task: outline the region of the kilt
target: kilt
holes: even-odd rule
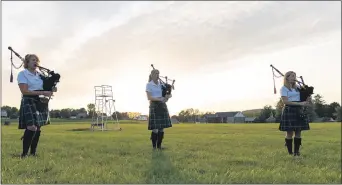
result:
[[[309,121],[307,114],[303,114],[303,107],[299,106],[293,106],[285,105],[283,109],[282,110],[281,118],[279,128],[280,131],[295,131],[310,130]]]
[[[50,124],[49,114],[49,110],[47,107],[43,110],[38,111],[39,109],[37,108],[39,101],[39,97],[35,97],[30,96],[32,97],[22,97],[19,113],[19,124],[18,129],[26,129],[27,126],[35,125],[39,127]]]
[[[156,102],[150,102],[149,111],[148,130],[159,129],[167,128],[172,127],[171,121],[166,103],[160,102],[154,101]]]

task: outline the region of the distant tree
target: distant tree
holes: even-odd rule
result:
[[[122,118],[120,112],[116,111],[116,112],[112,113],[112,115],[111,115],[113,119],[117,119],[116,118],[117,115],[118,120],[121,120]],[[116,113],[116,115],[114,114]]]
[[[172,115],[171,117],[172,119],[176,119],[179,120],[179,117],[176,115]]]
[[[60,115],[61,111],[62,110],[54,110],[54,118],[61,118],[61,113]]]
[[[95,108],[95,104],[91,103],[90,102],[87,106],[88,113],[88,117],[92,117],[94,114],[96,110]]]
[[[121,112],[121,118],[125,120],[129,119],[128,114],[127,112]]]
[[[197,122],[200,117],[200,113],[199,109],[194,109],[193,115],[195,123],[196,122],[196,120]]]
[[[182,110],[178,113],[177,119],[181,122],[195,122],[199,120],[200,118],[204,118],[205,114],[210,114],[215,112],[205,112],[207,113],[202,112],[198,109],[190,108]]]
[[[128,117],[129,119],[133,119],[141,115],[141,113],[137,112],[128,112],[127,115],[128,113]]]
[[[314,122],[312,121],[316,120],[317,116],[317,113],[316,115],[314,104],[313,106],[307,107],[306,110],[308,117],[310,122]]]
[[[280,98],[277,103],[276,105],[275,116],[276,122],[280,122],[280,120],[282,112],[283,107],[285,106],[281,98]]]
[[[323,96],[319,95],[321,94],[316,94],[318,95],[315,95],[313,101],[315,113],[316,113],[318,117],[325,117],[326,115],[325,109],[326,111],[325,101],[323,100]]]
[[[268,105],[266,105],[262,110],[257,120],[260,122],[266,122],[266,119],[270,117],[272,113],[274,116],[276,112],[277,111],[273,109],[272,106]]]
[[[199,120],[199,118],[203,118],[205,115],[205,113],[201,112],[199,109],[189,108],[184,110],[183,110],[179,112],[178,116],[178,120],[181,122],[195,122]],[[211,112],[207,112],[206,114],[209,113],[213,113]]]
[[[50,118],[55,118],[55,110],[51,109],[49,112],[50,114]]]
[[[18,118],[19,114],[19,112],[18,108],[15,107],[11,107],[11,118],[14,119]]]
[[[80,108],[79,110],[78,108],[78,113],[87,113],[86,109],[84,108]]]
[[[188,115],[189,113],[187,120],[187,122],[195,122],[195,115],[194,117],[195,113],[195,110],[192,108],[188,109],[187,108]]]
[[[181,110],[178,115],[179,121],[184,122],[186,122],[188,115],[189,117],[189,112],[188,114],[187,110]]]
[[[76,109],[70,109],[70,112],[71,116],[77,116],[78,112],[78,110]]]
[[[71,116],[71,109],[62,109],[60,113],[61,117],[64,118],[70,118]]]
[[[213,111],[208,111],[203,114],[215,114],[215,112]]]
[[[340,104],[336,102],[332,102],[334,103],[330,103],[330,104],[325,106],[325,116],[331,118],[336,119],[336,116],[335,112],[336,114],[336,110],[339,106],[340,108]]]

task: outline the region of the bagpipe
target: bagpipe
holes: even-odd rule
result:
[[[43,90],[46,91],[52,91],[55,86],[56,88],[57,83],[60,82],[60,78],[61,76],[57,73],[41,66],[35,66],[39,69],[40,73],[39,74],[43,82]],[[9,46],[8,48],[11,52],[11,69],[10,82],[13,83],[13,75],[12,68],[18,69],[23,66],[24,62],[25,59],[23,58]],[[21,65],[18,67],[15,66],[13,62],[13,53],[22,61]],[[42,103],[48,103],[48,101],[52,98],[50,97],[47,99],[41,99],[41,101],[45,101]]]
[[[175,80],[170,79],[169,80],[167,76],[163,77],[164,76],[159,76],[159,79],[162,84],[162,97],[165,97],[166,95],[170,95],[172,91],[173,89],[174,91],[174,86]],[[152,63],[151,66],[153,69],[154,71],[155,69],[153,65]],[[172,84],[168,84],[168,81],[172,81]],[[162,79],[160,78],[164,78],[165,79],[165,83]]]
[[[307,101],[307,98],[314,94],[314,88],[313,86],[309,86],[305,84],[302,76],[300,76],[301,81],[295,80],[299,86],[299,88],[297,88],[300,93],[300,101],[302,102]],[[272,69],[273,74],[274,90],[274,94],[276,94],[275,80],[274,78],[278,76],[275,76],[274,71],[278,72],[283,78],[285,76],[277,69],[271,64],[270,66]]]

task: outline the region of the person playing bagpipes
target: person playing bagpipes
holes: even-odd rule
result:
[[[292,71],[288,71],[284,77],[284,84],[280,90],[281,97],[284,105],[282,112],[281,117],[279,128],[280,131],[286,131],[285,145],[287,148],[289,155],[300,156],[300,148],[302,141],[301,132],[305,130],[310,130],[309,121],[307,114],[304,114],[303,111],[304,107],[312,106],[311,99],[311,95],[306,100],[301,101],[299,87],[296,83],[296,73]],[[293,150],[293,142],[294,144],[294,153]],[[293,139],[293,134],[295,135]]]
[[[34,156],[36,155],[37,148],[39,140],[41,133],[41,128],[42,126],[50,124],[49,116],[49,112],[47,103],[41,103],[42,99],[38,96],[52,97],[53,92],[57,92],[57,88],[53,86],[52,91],[43,91],[43,82],[42,77],[37,70],[37,66],[39,66],[39,58],[34,54],[27,54],[23,60],[24,68],[18,75],[17,79],[20,91],[21,91],[22,95],[21,103],[19,113],[19,129],[25,129],[24,134],[22,138],[23,144],[23,149],[21,157],[25,157],[28,156],[28,151],[30,147],[30,154]]]
[[[172,96],[171,94],[167,94],[163,98],[163,93],[162,86],[165,85],[161,83],[159,77],[159,72],[157,69],[153,69],[150,74],[146,88],[147,98],[150,102],[149,109],[148,130],[152,130],[150,139],[152,140],[152,145],[153,149],[162,149],[161,145],[164,137],[164,129],[167,128],[172,127],[172,125],[168,110],[166,103]]]

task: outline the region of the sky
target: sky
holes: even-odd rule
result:
[[[308,1],[298,2],[267,1],[263,2],[203,1],[192,2],[180,1],[147,1],[123,2],[117,1],[49,2],[2,2],[2,105],[6,105],[19,107],[21,95],[16,82],[17,73],[22,69],[13,71],[14,82],[10,84],[10,51],[6,48],[10,46],[22,56],[28,53],[36,53],[40,58],[42,66],[53,70],[61,75],[58,91],[50,102],[50,109],[75,108],[86,107],[88,103],[95,103],[95,95],[94,86],[112,85],[116,110],[122,112],[135,112],[148,113],[148,103],[145,90],[152,63],[159,70],[161,75],[176,80],[173,96],[167,104],[171,115],[187,108],[196,108],[202,111],[238,111],[261,108],[266,105],[275,105],[280,96],[278,91],[282,85],[282,78],[276,78],[277,95],[273,91],[272,64],[283,73],[290,70],[296,71],[298,76],[303,76],[306,83],[315,87],[315,93],[321,94],[328,103],[341,101],[341,2]],[[20,61],[14,57],[14,64],[19,65]]]

